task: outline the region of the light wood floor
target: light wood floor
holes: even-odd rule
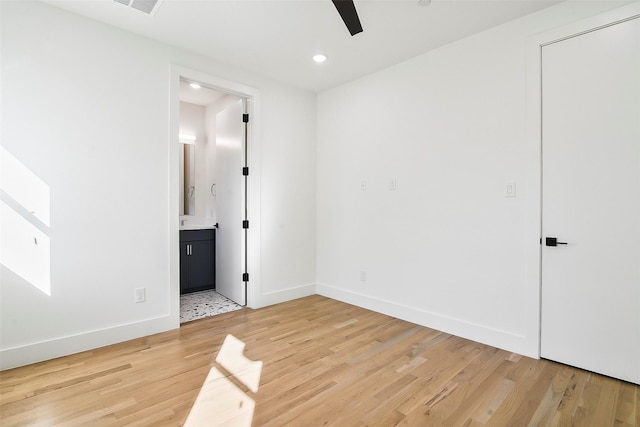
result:
[[[257,310],[242,310],[188,323],[177,330],[0,373],[1,426],[61,425],[68,426],[136,425],[163,426],[182,425],[227,334],[232,334],[246,343],[245,356],[264,362],[259,392],[249,394],[256,402],[253,426],[260,426],[463,426],[486,425],[512,426],[543,425],[590,426],[640,426],[640,391],[638,386],[548,361],[527,358],[319,296],[313,296]]]

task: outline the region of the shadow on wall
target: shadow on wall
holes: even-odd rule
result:
[[[251,398],[216,367],[212,367],[186,420],[184,427],[194,427],[223,425],[244,426],[251,427],[255,405],[255,401]],[[258,391],[263,361],[252,361],[244,356],[245,343],[228,334],[216,358],[217,363],[232,376],[248,388],[251,392],[255,393]]]

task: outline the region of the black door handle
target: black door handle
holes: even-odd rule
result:
[[[567,243],[565,242],[559,242],[556,237],[546,237],[545,242],[546,246],[554,246],[554,247],[558,245],[567,245]]]

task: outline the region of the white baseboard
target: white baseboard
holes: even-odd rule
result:
[[[258,302],[254,308],[258,308],[276,304],[283,302],[292,300],[316,294],[316,288],[315,284],[306,284],[278,291],[260,294]]]
[[[4,370],[35,363],[130,340],[178,328],[179,324],[170,315],[161,317],[79,334],[0,350],[0,370]],[[315,284],[309,284],[260,295],[259,304],[256,308],[275,304],[315,294]]]
[[[113,344],[170,330],[179,327],[169,315],[101,330],[93,331],[7,349],[0,351],[0,370],[4,370],[39,362],[56,358]]]
[[[261,295],[258,308],[317,294],[401,319],[468,339],[534,358],[538,358],[537,339],[495,329],[412,307],[353,292],[323,284],[307,284]],[[0,351],[0,370],[9,369],[105,346],[174,329],[180,327],[169,315],[143,321],[56,339],[7,349]]]
[[[388,301],[324,284],[316,284],[316,293],[324,296],[374,311],[457,336],[534,358],[538,358],[537,339],[524,336],[451,317],[427,311],[422,309]]]

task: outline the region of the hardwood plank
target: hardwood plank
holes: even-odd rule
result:
[[[522,396],[513,403],[515,407],[511,414],[507,425],[529,425],[533,416],[540,405],[555,375],[561,366],[544,360],[534,361],[528,375],[528,380],[517,382],[516,392],[521,391]]]
[[[551,377],[547,378],[544,366],[547,366],[549,362],[530,359],[525,357],[517,358],[518,362],[507,376],[507,378],[515,382],[515,387],[494,413],[487,425],[527,425],[529,422],[530,412],[534,411],[534,403],[529,400],[531,394],[531,390],[538,384],[545,387],[551,381]],[[574,406],[579,402],[566,393],[562,397],[566,410],[570,411],[572,402]],[[515,358],[509,357],[508,360],[515,360]],[[580,375],[575,378],[583,378]],[[563,401],[559,406],[563,407]],[[535,405],[540,404],[535,401]]]
[[[529,425],[553,425],[552,421],[555,419],[556,411],[559,406],[567,386],[572,379],[574,370],[568,367],[563,367],[554,377],[548,387],[546,388],[545,393],[532,418],[529,422]]]
[[[503,356],[498,350],[485,346],[478,346],[472,353],[465,353],[457,358],[452,358],[450,353],[444,345],[441,352],[435,350],[429,354],[430,358],[431,371],[423,372],[422,368],[416,370],[413,374],[427,379],[422,392],[417,390],[419,399],[411,396],[409,400],[400,405],[400,410],[408,415],[403,424],[408,425],[416,425],[420,423],[430,425],[445,425],[447,421],[452,422],[451,418],[460,414],[458,410],[468,394],[488,376],[494,371],[496,366],[502,362]],[[448,340],[454,344],[459,338]],[[425,363],[424,368],[429,367]]]
[[[184,324],[180,329],[20,368],[0,372],[0,422],[1,426],[78,425],[105,426],[182,426],[211,368],[222,369],[215,359],[227,334],[232,334],[245,343],[245,357],[264,362],[259,390],[255,393],[235,382],[256,403],[253,426],[309,426],[324,425],[347,426],[524,426],[528,425],[577,426],[640,426],[640,387],[554,362],[531,359],[316,295],[257,310],[245,309]]]

